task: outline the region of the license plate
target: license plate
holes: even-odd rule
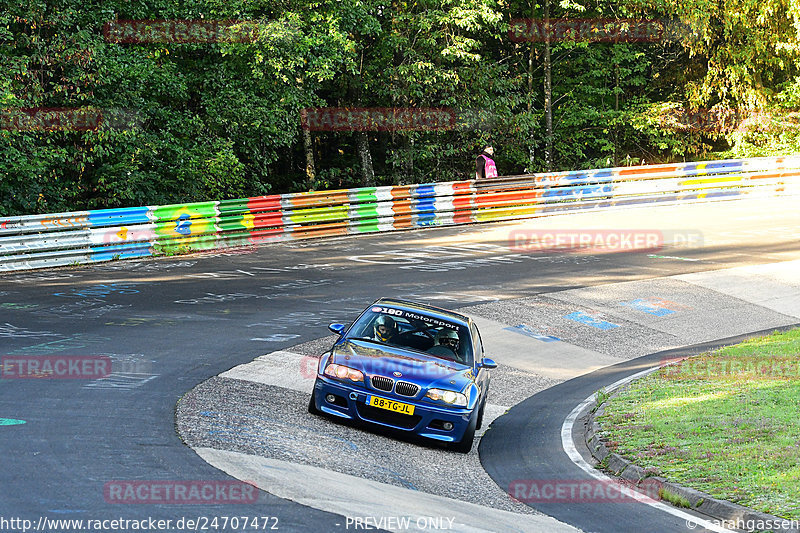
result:
[[[394,412],[409,415],[413,415],[415,406],[379,397],[371,396],[368,400],[368,405]]]

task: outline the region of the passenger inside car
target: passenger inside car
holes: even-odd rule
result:
[[[459,352],[460,339],[457,332],[449,328],[442,328],[437,335],[437,343],[427,351],[430,354],[455,360],[459,362],[463,362]]]

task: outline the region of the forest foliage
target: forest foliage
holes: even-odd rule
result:
[[[474,178],[474,159],[485,142],[493,143],[500,174],[793,153],[800,149],[800,0],[561,0],[203,0],[131,2],[127,0],[0,0],[0,216],[189,202],[311,190],[460,180]],[[456,118],[450,128],[370,131],[311,131],[302,128],[303,109],[329,108],[445,109]],[[123,42],[108,31],[121,21],[207,21],[226,21],[239,38]],[[581,21],[618,28],[639,20],[658,28],[657,38],[586,39],[520,31],[519,21]],[[103,117],[99,127],[50,126],[18,119],[33,112],[75,116],[83,112]]]

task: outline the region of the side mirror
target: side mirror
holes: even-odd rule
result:
[[[492,359],[486,358],[481,359],[480,367],[491,369],[496,368],[498,365]]]
[[[345,325],[338,323],[333,323],[328,326],[329,330],[341,336],[344,334],[346,328]]]

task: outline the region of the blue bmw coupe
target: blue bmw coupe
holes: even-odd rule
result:
[[[456,451],[467,453],[471,450],[476,429],[481,427],[490,381],[489,369],[496,368],[496,362],[484,357],[480,334],[475,324],[469,317],[436,307],[395,299],[380,299],[371,305],[348,327],[341,324],[332,324],[328,327],[340,336],[331,349],[321,356],[308,409],[311,414],[322,414],[380,425],[430,439],[446,442]]]

